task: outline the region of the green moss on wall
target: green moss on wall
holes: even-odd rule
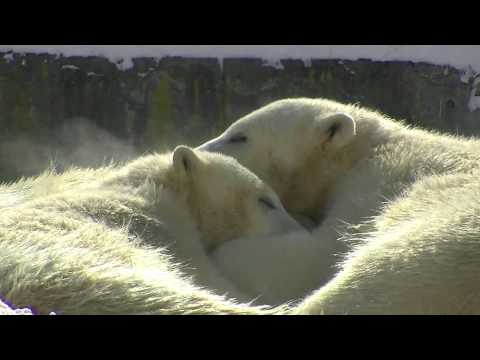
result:
[[[155,87],[150,100],[150,109],[147,124],[147,136],[150,143],[155,147],[162,147],[168,144],[168,137],[174,128],[174,116],[172,106],[172,99],[170,91],[170,86],[168,78],[165,74],[161,73],[158,77],[158,81]]]

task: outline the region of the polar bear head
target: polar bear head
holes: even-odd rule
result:
[[[310,207],[315,207],[322,195],[315,192],[311,187],[327,189],[330,175],[335,171],[334,166],[339,165],[344,150],[356,136],[356,121],[345,112],[339,112],[335,102],[315,99],[287,99],[275,102],[249,114],[235,122],[222,134],[198,147],[199,150],[223,153],[233,157],[273,187],[289,211],[301,213]]]
[[[212,249],[221,243],[235,238],[247,236],[267,235],[302,229],[300,225],[287,213],[275,192],[254,174],[241,165],[234,159],[223,155],[195,150],[185,146],[177,146],[172,155],[172,164],[171,171],[179,194],[183,195],[188,207],[198,226],[207,250]]]

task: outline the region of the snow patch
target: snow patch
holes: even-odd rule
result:
[[[311,60],[313,59],[309,58],[304,58],[303,60],[302,58],[304,65],[304,67],[309,68],[311,67]]]
[[[281,59],[263,59],[263,62],[262,66],[269,66],[279,70],[284,70],[284,67],[280,60]]]
[[[469,65],[463,72],[460,78],[461,81],[468,84],[475,76],[476,75],[476,71]],[[480,71],[478,71],[479,72],[480,74]]]
[[[468,107],[470,111],[474,111],[478,109],[480,109],[480,76],[477,76],[477,77],[473,82],[470,97],[468,104]]]
[[[119,70],[124,71],[131,69],[134,66],[133,59],[132,57],[115,57],[114,62]]]
[[[88,72],[87,75],[87,77],[99,77],[103,76],[102,74],[98,74],[94,72]]]
[[[61,70],[68,69],[76,71],[79,70],[79,67],[72,65],[64,65],[60,68],[63,69]]]
[[[3,57],[7,62],[11,62],[15,60],[14,59],[13,53],[9,53],[3,56]]]

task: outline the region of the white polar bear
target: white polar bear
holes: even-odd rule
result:
[[[20,200],[4,207],[0,221],[0,296],[16,307],[31,307],[39,313],[78,314],[113,314],[264,313],[263,309],[235,303],[212,293],[216,290],[239,300],[246,300],[241,292],[217,271],[208,257],[208,253],[223,242],[244,236],[263,236],[301,227],[287,214],[275,193],[257,177],[233,159],[180,146],[172,154],[144,156],[123,166],[100,170],[101,178],[88,175],[90,182],[74,181],[75,176],[59,176],[49,175],[50,191],[38,192],[46,177],[31,181],[27,187],[12,185],[13,189],[19,189]],[[6,186],[2,194],[11,193]]]
[[[385,200],[393,198],[418,179],[431,174],[467,172],[479,167],[480,142],[418,129],[413,129],[376,112],[352,105],[346,105],[323,99],[287,99],[274,102],[249,114],[235,122],[220,136],[201,145],[197,149],[223,153],[233,157],[273,187],[289,212],[303,214],[319,222],[327,212],[329,217],[339,218],[352,223],[358,223],[363,217],[372,215]]]
[[[476,277],[480,270],[480,242],[479,195],[480,141],[411,128],[373,111],[322,99],[288,99],[275,102],[248,115],[234,123],[220,136],[199,147],[203,150],[220,152],[234,157],[272,186],[277,191],[287,210],[309,217],[322,224],[309,236],[281,236],[272,241],[259,242],[264,248],[256,248],[251,242],[226,244],[213,256],[234,280],[238,271],[232,264],[233,254],[252,249],[252,258],[245,258],[248,267],[263,275],[249,282],[242,276],[236,280],[241,286],[267,292],[264,296],[274,303],[293,294],[298,298],[303,291],[309,291],[334,277],[330,282],[300,304],[296,311],[305,313],[480,313],[480,303],[475,296],[480,290]],[[262,260],[271,250],[276,255],[262,265]],[[336,254],[347,254],[341,263]]]
[[[295,313],[308,314],[328,313],[345,314],[480,314],[480,284],[477,277],[480,272],[480,190],[479,171],[473,174],[463,174],[435,175],[419,180],[410,190],[387,206],[384,212],[373,220],[377,229],[367,234],[360,234],[360,242],[348,255],[342,265],[340,272],[327,284],[305,300],[295,309]]]

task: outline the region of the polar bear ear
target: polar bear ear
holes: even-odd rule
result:
[[[181,145],[177,146],[173,152],[172,161],[173,161],[173,165],[176,171],[181,174],[188,174],[193,171],[200,161],[192,148],[185,146]]]
[[[330,115],[319,117],[315,120],[316,124],[317,132],[319,132],[324,145],[335,149],[339,149],[348,144],[356,135],[356,124],[354,119],[350,116],[344,113],[335,113]]]

